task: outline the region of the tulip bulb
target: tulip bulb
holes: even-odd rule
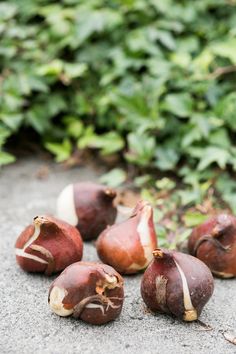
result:
[[[82,319],[82,320],[91,324],[103,324],[117,318],[121,312],[124,298],[123,283],[122,277],[111,267],[104,264],[88,262],[77,262],[66,268],[52,284],[49,291],[49,295],[48,299],[51,310],[58,315],[64,317],[72,315],[76,318]]]
[[[74,227],[62,221],[50,216],[38,216],[33,219],[33,224],[30,225],[21,233],[16,242],[15,247],[16,260],[22,269],[29,272],[40,272],[49,275],[62,270],[72,263],[81,260],[83,251],[83,243],[79,231]]]
[[[105,186],[89,182],[79,182],[81,183],[71,184],[65,187],[60,194],[57,201],[57,216],[63,220],[78,228],[84,240],[89,240],[97,237],[103,229],[104,230],[108,225],[113,224],[117,214],[117,210],[113,203],[116,193],[114,190]]]
[[[154,312],[158,312],[171,314],[185,321],[192,321],[197,320],[204,306],[212,295],[214,287],[213,278],[210,271],[206,265],[196,258],[189,255],[174,251],[159,248],[153,251],[154,259],[144,273],[141,284],[141,295],[146,305]]]
[[[219,215],[212,217],[201,225],[195,228],[189,238],[188,244],[189,252],[204,262],[211,270],[213,274],[223,278],[230,278],[236,276],[236,219],[234,216],[226,214],[219,214]]]
[[[135,208],[130,218],[123,222],[112,226],[105,229],[98,238],[96,244],[98,255],[103,262],[113,266],[116,270],[122,274],[129,274],[136,273],[146,268],[152,259],[152,252],[157,246],[157,238],[155,232],[153,220],[153,210],[150,204],[145,201],[140,201]]]

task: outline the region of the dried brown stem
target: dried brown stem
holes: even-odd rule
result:
[[[207,76],[207,79],[215,79],[223,75],[231,73],[236,72],[236,65],[230,65],[232,66],[220,67],[219,67]]]

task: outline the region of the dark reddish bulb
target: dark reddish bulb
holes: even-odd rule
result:
[[[152,252],[157,246],[157,239],[154,227],[153,218],[153,210],[150,204],[145,201],[140,201],[135,208],[130,218],[123,222],[107,228],[101,233],[96,243],[97,251],[100,258],[103,262],[109,264],[122,274],[128,274],[135,273],[146,268],[152,259]]]
[[[213,293],[214,285],[212,274],[207,266],[202,262],[196,258],[189,255],[174,251],[163,249],[156,249],[153,253],[154,259],[145,272],[142,279],[141,288],[141,295],[146,305],[154,312],[168,313],[186,321],[192,321],[197,320],[201,313],[204,306],[208,301]]]
[[[77,262],[66,268],[52,284],[49,291],[49,297],[48,299],[51,310],[58,315],[63,317],[73,315],[73,316],[91,324],[103,324],[113,320],[118,317],[121,312],[124,298],[123,283],[122,277],[111,267],[107,265],[99,263],[83,262]]]
[[[195,228],[189,238],[188,245],[189,252],[204,262],[211,270],[213,274],[223,278],[230,278],[236,276],[236,219],[234,216],[226,214],[219,214],[219,215],[212,217],[201,225]]]
[[[41,272],[49,275],[53,273],[58,272],[64,269],[69,265],[73,263],[81,260],[83,252],[83,243],[79,231],[74,227],[67,223],[50,216],[38,216],[33,219],[33,224],[30,225],[21,233],[16,242],[15,247],[16,260],[22,269],[29,272]]]
[[[116,192],[112,189],[102,185],[90,182],[79,182],[81,183],[71,184],[64,188],[60,194],[57,201],[57,214],[60,219],[64,220],[78,228],[84,240],[89,240],[97,237],[108,225],[112,225],[114,222],[117,214],[117,210],[113,203],[114,199],[116,196]]]

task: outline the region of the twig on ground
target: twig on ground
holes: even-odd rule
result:
[[[236,72],[236,65],[230,65],[232,66],[220,67],[219,67],[207,76],[207,79],[215,79],[219,77],[220,76],[231,73]]]

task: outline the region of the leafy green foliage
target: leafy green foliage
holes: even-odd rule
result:
[[[111,187],[117,187],[124,183],[127,177],[126,173],[121,169],[120,168],[116,168],[107,173],[102,176],[101,176],[100,180],[101,182],[106,184]]]
[[[22,127],[31,127],[41,136],[44,147],[54,154],[58,162],[66,160],[76,149],[95,149],[103,155],[117,154],[144,174],[144,180],[138,175],[137,185],[144,186],[150,184],[150,171],[174,172],[186,186],[186,190],[180,190],[178,196],[184,204],[200,201],[222,170],[231,169],[236,171],[236,149],[234,136],[236,129],[236,94],[235,90],[236,68],[236,1],[220,0],[199,0],[194,2],[169,0],[164,1],[152,0],[64,0],[60,2],[45,0],[8,0],[0,3],[0,65],[1,69],[0,82],[1,86],[0,107],[0,164],[10,163],[15,159],[4,151],[7,138],[18,133]],[[123,181],[123,175],[117,171],[113,178],[117,181]],[[223,182],[218,184],[221,191]]]
[[[51,143],[49,142],[45,144],[45,147],[52,153],[56,156],[56,160],[57,162],[61,162],[64,161],[70,157],[72,151],[72,147],[70,142],[68,139],[64,139],[62,143]]]

